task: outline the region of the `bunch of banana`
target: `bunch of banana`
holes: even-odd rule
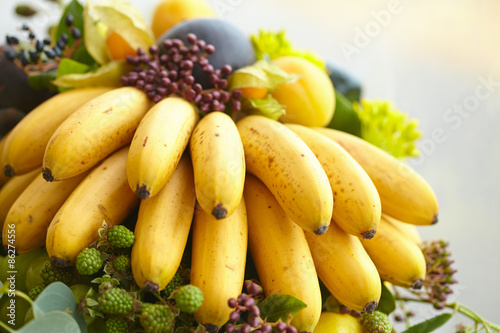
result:
[[[323,313],[319,278],[339,302],[357,311],[373,312],[380,300],[382,280],[406,287],[418,288],[425,277],[425,260],[418,246],[421,240],[415,225],[428,225],[437,222],[438,205],[433,191],[423,178],[387,153],[356,137],[334,130],[281,123],[262,116],[247,116],[235,122],[224,112],[212,112],[199,119],[198,111],[192,104],[178,97],[167,97],[152,107],[144,92],[132,87],[77,89],[57,95],[34,110],[0,142],[0,162],[6,177],[0,179],[0,222],[14,226],[23,237],[16,240],[17,252],[24,253],[45,245],[53,263],[60,266],[73,265],[79,252],[98,238],[98,230],[104,221],[111,226],[121,223],[139,204],[139,216],[134,231],[136,238],[132,251],[132,271],[137,284],[146,291],[157,292],[166,287],[179,267],[191,231],[192,235],[191,283],[203,290],[205,302],[193,316],[207,328],[218,329],[228,321],[231,311],[226,301],[242,292],[248,244],[265,292],[293,295],[308,305],[293,318],[292,324],[302,331],[326,331],[332,321],[355,332],[359,328],[343,316]]]

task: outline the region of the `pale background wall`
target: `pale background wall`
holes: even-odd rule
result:
[[[364,97],[390,99],[402,110],[419,119],[425,136],[420,145],[424,156],[410,163],[433,185],[440,202],[440,222],[435,226],[422,229],[423,239],[445,238],[450,241],[456,264],[460,284],[455,288],[459,301],[469,306],[493,321],[500,322],[499,300],[500,246],[498,239],[500,232],[500,134],[500,23],[497,18],[500,11],[500,2],[493,0],[429,0],[413,1],[401,0],[351,1],[329,0],[207,0],[216,7],[221,17],[236,24],[249,33],[261,28],[274,29],[286,28],[290,37],[298,47],[309,49],[345,67],[360,78],[364,85]],[[21,20],[14,20],[11,14],[15,0],[1,0],[0,21],[0,36],[13,32]],[[41,0],[27,0],[42,9],[42,14],[32,22],[43,31],[42,27],[53,21],[57,11],[50,2]],[[156,0],[132,0],[143,12],[146,18],[150,19]],[[349,44],[357,49],[356,53],[347,54],[340,48]],[[371,37],[363,41],[358,31],[366,31]],[[453,332],[453,325],[449,324],[439,332]],[[380,12],[390,10],[393,14],[382,17]],[[418,310],[425,316],[430,315],[426,310]],[[487,86],[483,85],[485,80],[492,82]]]

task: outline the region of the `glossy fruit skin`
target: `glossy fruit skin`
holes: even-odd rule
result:
[[[287,73],[296,74],[301,77],[294,82],[281,84],[272,92],[272,96],[281,104],[285,106],[285,113],[280,119],[280,121],[299,124],[306,126],[326,126],[330,121],[333,116],[335,107],[335,92],[334,87],[326,73],[318,67],[310,62],[302,58],[294,56],[285,56],[273,60],[273,63],[278,66]]]
[[[156,39],[175,25],[185,20],[199,18],[215,18],[216,14],[208,2],[204,0],[164,0],[159,2],[154,11],[151,24],[152,29]]]
[[[323,312],[317,326],[313,333],[363,333],[363,328],[361,324],[358,319],[354,317],[349,314],[343,314],[332,312]]]
[[[166,39],[179,38],[186,44],[186,37],[188,33],[194,33],[199,39],[203,40],[208,44],[214,45],[215,49],[215,53],[206,57],[215,69],[219,69],[226,64],[231,66],[233,70],[253,64],[256,60],[252,44],[246,33],[236,26],[231,23],[219,19],[209,18],[201,18],[181,22],[169,30],[158,39],[158,45],[160,49],[160,53],[165,51],[161,43]],[[208,82],[209,75],[203,73],[200,67],[196,64],[193,71],[193,75],[205,88],[210,86]]]

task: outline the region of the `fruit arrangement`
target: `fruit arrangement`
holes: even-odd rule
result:
[[[9,332],[63,331],[68,332],[393,332],[393,320],[410,322],[411,313],[398,314],[397,302],[426,302],[439,310],[451,308],[477,322],[489,333],[500,328],[458,302],[447,303],[455,273],[445,241],[421,241],[417,227],[437,224],[438,202],[430,185],[403,161],[419,154],[415,142],[420,136],[416,120],[409,120],[389,102],[360,99],[361,86],[339,69],[333,69],[312,52],[296,49],[283,32],[262,31],[250,37],[234,26],[218,18],[208,4],[200,0],[163,0],[157,7],[150,27],[131,4],[121,1],[88,2],[85,7],[75,0],[67,5],[50,38],[38,40],[27,24],[22,27],[29,37],[25,43],[9,35],[3,60],[25,73],[29,82],[46,77],[40,87],[52,93],[9,129],[0,142],[0,217],[5,255],[2,259],[0,329]],[[428,332],[444,324],[453,314],[445,312],[409,328],[407,332]]]

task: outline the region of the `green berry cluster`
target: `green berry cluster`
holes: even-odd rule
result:
[[[186,282],[179,272],[177,272],[167,286],[163,289],[162,294],[167,297],[169,297],[176,288],[186,284]]]
[[[114,247],[121,248],[127,248],[132,246],[135,240],[134,233],[123,225],[119,225],[112,227],[109,231],[107,235],[108,240]]]
[[[175,322],[175,316],[174,314],[168,305],[158,304],[150,304],[144,303],[141,310],[140,321],[141,325],[146,333],[169,333],[174,332]]]
[[[180,311],[188,313],[193,313],[199,309],[204,301],[203,292],[197,287],[189,284],[181,287],[174,292],[171,297],[175,299],[176,306]]]
[[[43,284],[41,284],[34,287],[28,291],[28,295],[33,301],[42,293],[46,286]]]
[[[54,266],[50,261],[46,261],[43,267],[40,272],[40,276],[46,286],[54,282],[59,281],[69,285],[73,277],[73,270],[70,268],[62,268]]]
[[[379,311],[374,311],[373,314],[367,314],[362,316],[361,320],[362,326],[363,324],[364,333],[388,333],[392,332],[392,325],[389,318],[387,314]]]
[[[128,314],[132,310],[133,304],[133,299],[131,295],[124,289],[116,288],[111,288],[104,291],[98,298],[98,302],[103,312],[109,314]]]
[[[113,267],[118,271],[124,272],[129,270],[131,266],[131,264],[129,256],[125,255],[120,255],[113,260]]]
[[[99,251],[95,248],[84,248],[78,255],[76,261],[76,267],[78,271],[81,275],[92,275],[98,272],[101,268],[103,264],[103,260]]]
[[[128,331],[128,323],[123,320],[119,318],[114,317],[110,317],[112,318],[107,319],[105,323],[106,329],[106,333],[127,333]]]

